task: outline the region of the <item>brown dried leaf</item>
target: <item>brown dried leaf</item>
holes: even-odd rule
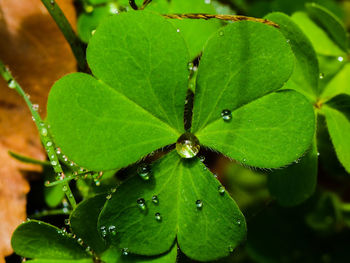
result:
[[[49,89],[54,82],[62,76],[76,70],[76,63],[68,45],[57,27],[45,9],[40,0],[1,0],[0,5],[0,58],[11,70],[16,79],[30,96],[32,101],[40,105],[40,114],[45,115],[46,102]],[[8,149],[37,159],[44,159],[45,155],[40,143],[39,137],[29,111],[24,102],[14,91],[9,89],[4,81],[0,79],[0,217],[1,221],[0,228],[0,263],[5,262],[4,257],[12,253],[10,242],[11,235],[16,226],[26,218],[26,195],[29,190],[29,185],[20,170],[37,170],[38,167],[22,164],[12,159],[8,154]],[[72,0],[57,1],[73,25],[75,24],[75,12]]]

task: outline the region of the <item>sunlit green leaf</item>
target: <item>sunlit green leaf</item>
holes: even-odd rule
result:
[[[318,87],[319,73],[318,62],[316,54],[313,48],[311,43],[298,26],[292,21],[290,17],[282,13],[272,13],[265,17],[268,19],[275,22],[280,25],[280,29],[283,34],[289,42],[291,46],[295,56],[296,60],[294,71],[291,77],[284,87],[284,88],[297,90],[299,92],[308,97],[313,101],[315,101],[318,95]]]
[[[196,132],[202,129],[207,125],[220,118],[221,112],[225,109],[235,110],[241,106],[267,94],[281,88],[291,75],[294,65],[294,57],[291,49],[281,32],[276,28],[259,23],[253,22],[237,22],[229,25],[218,31],[208,42],[205,48],[199,65],[195,98],[194,103],[193,121],[192,132]]]
[[[20,225],[13,234],[11,242],[13,248],[16,253],[24,257],[39,259],[67,259],[65,260],[74,259],[90,258],[90,256],[83,247],[79,245],[77,241],[56,227],[40,221],[32,220]]]
[[[128,248],[131,253],[146,255],[156,255],[168,251],[176,239],[181,250],[189,257],[198,260],[214,260],[229,255],[230,248],[234,249],[244,238],[246,230],[244,218],[236,204],[224,190],[215,178],[197,158],[186,160],[180,158],[176,152],[171,152],[152,166],[151,179],[146,182],[137,175],[126,181],[112,196],[107,202],[100,216],[99,226],[115,226],[118,231],[117,236],[110,235],[109,237],[120,249]],[[156,195],[158,202],[153,201]]]
[[[339,160],[347,171],[350,174],[350,135],[349,137],[350,131],[350,123],[349,116],[347,116],[335,109],[325,106],[323,110],[325,112],[326,120],[331,139],[335,148],[336,153]]]
[[[292,15],[293,21],[302,29],[305,34],[310,40],[312,44],[315,49],[316,53],[323,55],[330,56],[336,56],[336,57],[345,55],[344,51],[339,48],[326,33],[323,29],[318,26],[315,22],[311,20],[306,13],[302,12],[297,12]]]
[[[197,134],[200,143],[219,151],[227,156],[247,165],[264,168],[277,168],[293,162],[299,158],[309,147],[312,141],[315,129],[315,120],[313,107],[305,97],[294,91],[279,91],[281,92],[272,93],[232,111],[232,120],[226,121],[219,117]]]
[[[306,8],[307,12],[312,19],[323,28],[325,29],[327,33],[341,49],[346,53],[348,49],[348,44],[347,33],[344,25],[341,20],[328,10],[321,6],[314,3],[306,4]]]

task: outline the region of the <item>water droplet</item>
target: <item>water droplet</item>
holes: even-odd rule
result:
[[[232,118],[232,114],[230,110],[225,109],[225,111],[224,109],[221,113],[221,115],[224,121],[230,121]]]
[[[63,192],[67,192],[68,189],[67,186],[63,186],[62,189]]]
[[[179,27],[177,30],[178,34],[180,31]]]
[[[95,34],[96,30],[97,29],[93,30],[92,29],[91,34],[93,36]]]
[[[64,173],[62,172],[58,172],[60,173],[57,173],[56,179],[59,180],[63,180],[65,177]]]
[[[110,194],[106,196],[106,199],[109,200],[112,198],[112,195]]]
[[[205,156],[201,155],[203,156],[199,156],[199,160],[202,162],[206,161],[205,160]]]
[[[286,39],[288,40],[285,42],[290,43],[290,39]]]
[[[65,219],[64,223],[65,221],[65,225],[69,226],[70,224],[70,220],[69,219]]]
[[[61,149],[60,148],[56,148],[56,154],[60,155],[61,153]]]
[[[317,156],[320,156],[320,154],[321,153],[317,152]]]
[[[199,141],[196,136],[191,133],[187,132],[180,136],[176,143],[176,149],[179,155],[183,158],[192,158],[196,156],[199,153],[200,147]]]
[[[189,62],[188,65],[188,70],[191,70],[189,71],[193,70],[194,66],[195,65],[191,62]]]
[[[245,159],[244,157],[242,161],[245,163],[247,161],[246,157]]]
[[[74,162],[71,161],[70,164],[70,166],[74,166]]]
[[[34,104],[33,103],[32,108],[34,111],[38,111],[39,107],[39,105],[38,104]]]
[[[159,203],[159,199],[158,199],[157,195],[155,195],[152,197],[152,201],[154,204],[158,204]]]
[[[99,180],[96,180],[95,183],[96,186],[100,186],[100,184],[101,184]]]
[[[51,165],[56,166],[57,164],[57,162],[55,161],[51,161]]]
[[[320,79],[324,79],[325,76],[324,73],[320,73],[319,77]]]
[[[211,2],[211,0],[204,0],[205,5],[206,4],[210,4]]]
[[[139,198],[137,201],[137,203],[139,207],[141,210],[145,210],[146,208],[145,200],[143,198]]]
[[[155,213],[155,218],[157,221],[161,221],[162,219],[160,213]]]
[[[219,34],[220,36],[224,36],[224,31],[220,31]]]
[[[225,190],[223,186],[218,186],[218,190],[221,195],[223,195],[225,192]]]
[[[150,178],[151,169],[149,165],[147,164],[142,164],[142,165],[138,167],[137,172],[140,177],[144,180],[149,180]]]
[[[55,1],[54,0],[50,0],[50,4],[53,5],[55,5]]]
[[[200,209],[203,207],[203,202],[201,200],[197,200],[196,203],[197,208]]]
[[[83,240],[80,238],[78,238],[77,241],[81,246],[83,244]]]
[[[8,87],[12,89],[16,88],[16,82],[12,79],[11,78],[8,82]]]
[[[42,128],[41,131],[41,135],[43,136],[47,136],[48,132],[46,128]]]
[[[100,229],[101,235],[104,239],[107,235],[107,230],[105,226],[101,226]]]
[[[108,230],[110,234],[112,234],[114,237],[117,233],[116,228],[114,225],[110,225],[112,226],[109,226]]]
[[[128,256],[129,254],[129,249],[127,248],[123,248],[122,251],[122,255],[124,256]]]
[[[241,221],[242,220],[238,219],[236,221],[235,219],[235,224],[239,226],[241,226]]]
[[[112,188],[111,191],[111,193],[115,193],[117,189],[116,188]]]
[[[49,143],[48,141],[46,145],[49,147],[53,146],[52,145],[52,142],[50,140]]]
[[[94,7],[91,5],[86,5],[85,8],[85,12],[88,13],[92,13],[94,11]]]
[[[340,62],[343,62],[344,60],[344,58],[340,56],[336,59]]]
[[[229,253],[233,253],[234,252],[234,248],[230,245],[228,248]]]

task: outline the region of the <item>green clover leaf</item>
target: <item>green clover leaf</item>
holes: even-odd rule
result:
[[[315,4],[306,5],[310,18],[304,13],[297,12],[291,17],[281,13],[271,13],[266,18],[279,24],[284,35],[289,40],[296,59],[295,69],[292,76],[284,87],[296,90],[306,96],[314,107],[315,116],[324,115],[327,123],[327,129],[339,160],[347,172],[350,172],[350,143],[348,134],[350,125],[349,97],[350,91],[350,63],[343,58],[347,43],[347,37],[344,26],[336,16],[324,8]],[[276,198],[281,205],[290,206],[297,205],[309,198],[315,191],[317,181],[318,159],[318,141],[316,137],[312,146],[302,159],[282,170],[277,170],[269,173],[268,183],[271,194]],[[328,82],[323,83],[324,74],[320,78],[318,61],[315,50],[320,54],[334,55],[328,59],[339,66],[331,75]],[[319,130],[323,123],[317,123]],[[319,45],[320,39],[328,41],[321,41],[323,45]]]
[[[74,73],[63,78],[54,85],[50,93],[48,103],[48,121],[56,145],[77,164],[92,170],[120,169],[137,161],[152,151],[174,143],[180,138],[177,146],[178,154],[173,150],[153,164],[150,173],[145,180],[138,176],[133,176],[122,184],[107,200],[98,218],[98,229],[115,226],[117,234],[104,237],[116,248],[145,256],[155,256],[169,251],[176,241],[180,249],[189,257],[196,260],[213,260],[226,256],[245,238],[246,228],[244,217],[233,200],[211,173],[195,156],[200,146],[209,147],[248,165],[264,168],[274,168],[283,166],[299,158],[310,147],[314,134],[315,117],[312,106],[305,97],[295,91],[287,90],[279,91],[291,76],[294,66],[294,56],[287,41],[278,29],[255,22],[244,22],[232,23],[215,33],[207,43],[198,68],[191,134],[184,132],[184,109],[189,75],[188,66],[190,59],[188,50],[184,40],[172,23],[158,15],[143,11],[136,11],[113,16],[101,23],[88,45],[87,58],[93,76],[81,73]],[[180,157],[195,157],[190,159]]]

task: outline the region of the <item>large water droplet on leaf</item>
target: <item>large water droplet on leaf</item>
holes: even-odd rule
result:
[[[180,136],[176,143],[176,149],[179,155],[183,158],[192,158],[196,156],[199,153],[200,147],[199,141],[196,136],[191,133],[184,133],[184,134]]]

